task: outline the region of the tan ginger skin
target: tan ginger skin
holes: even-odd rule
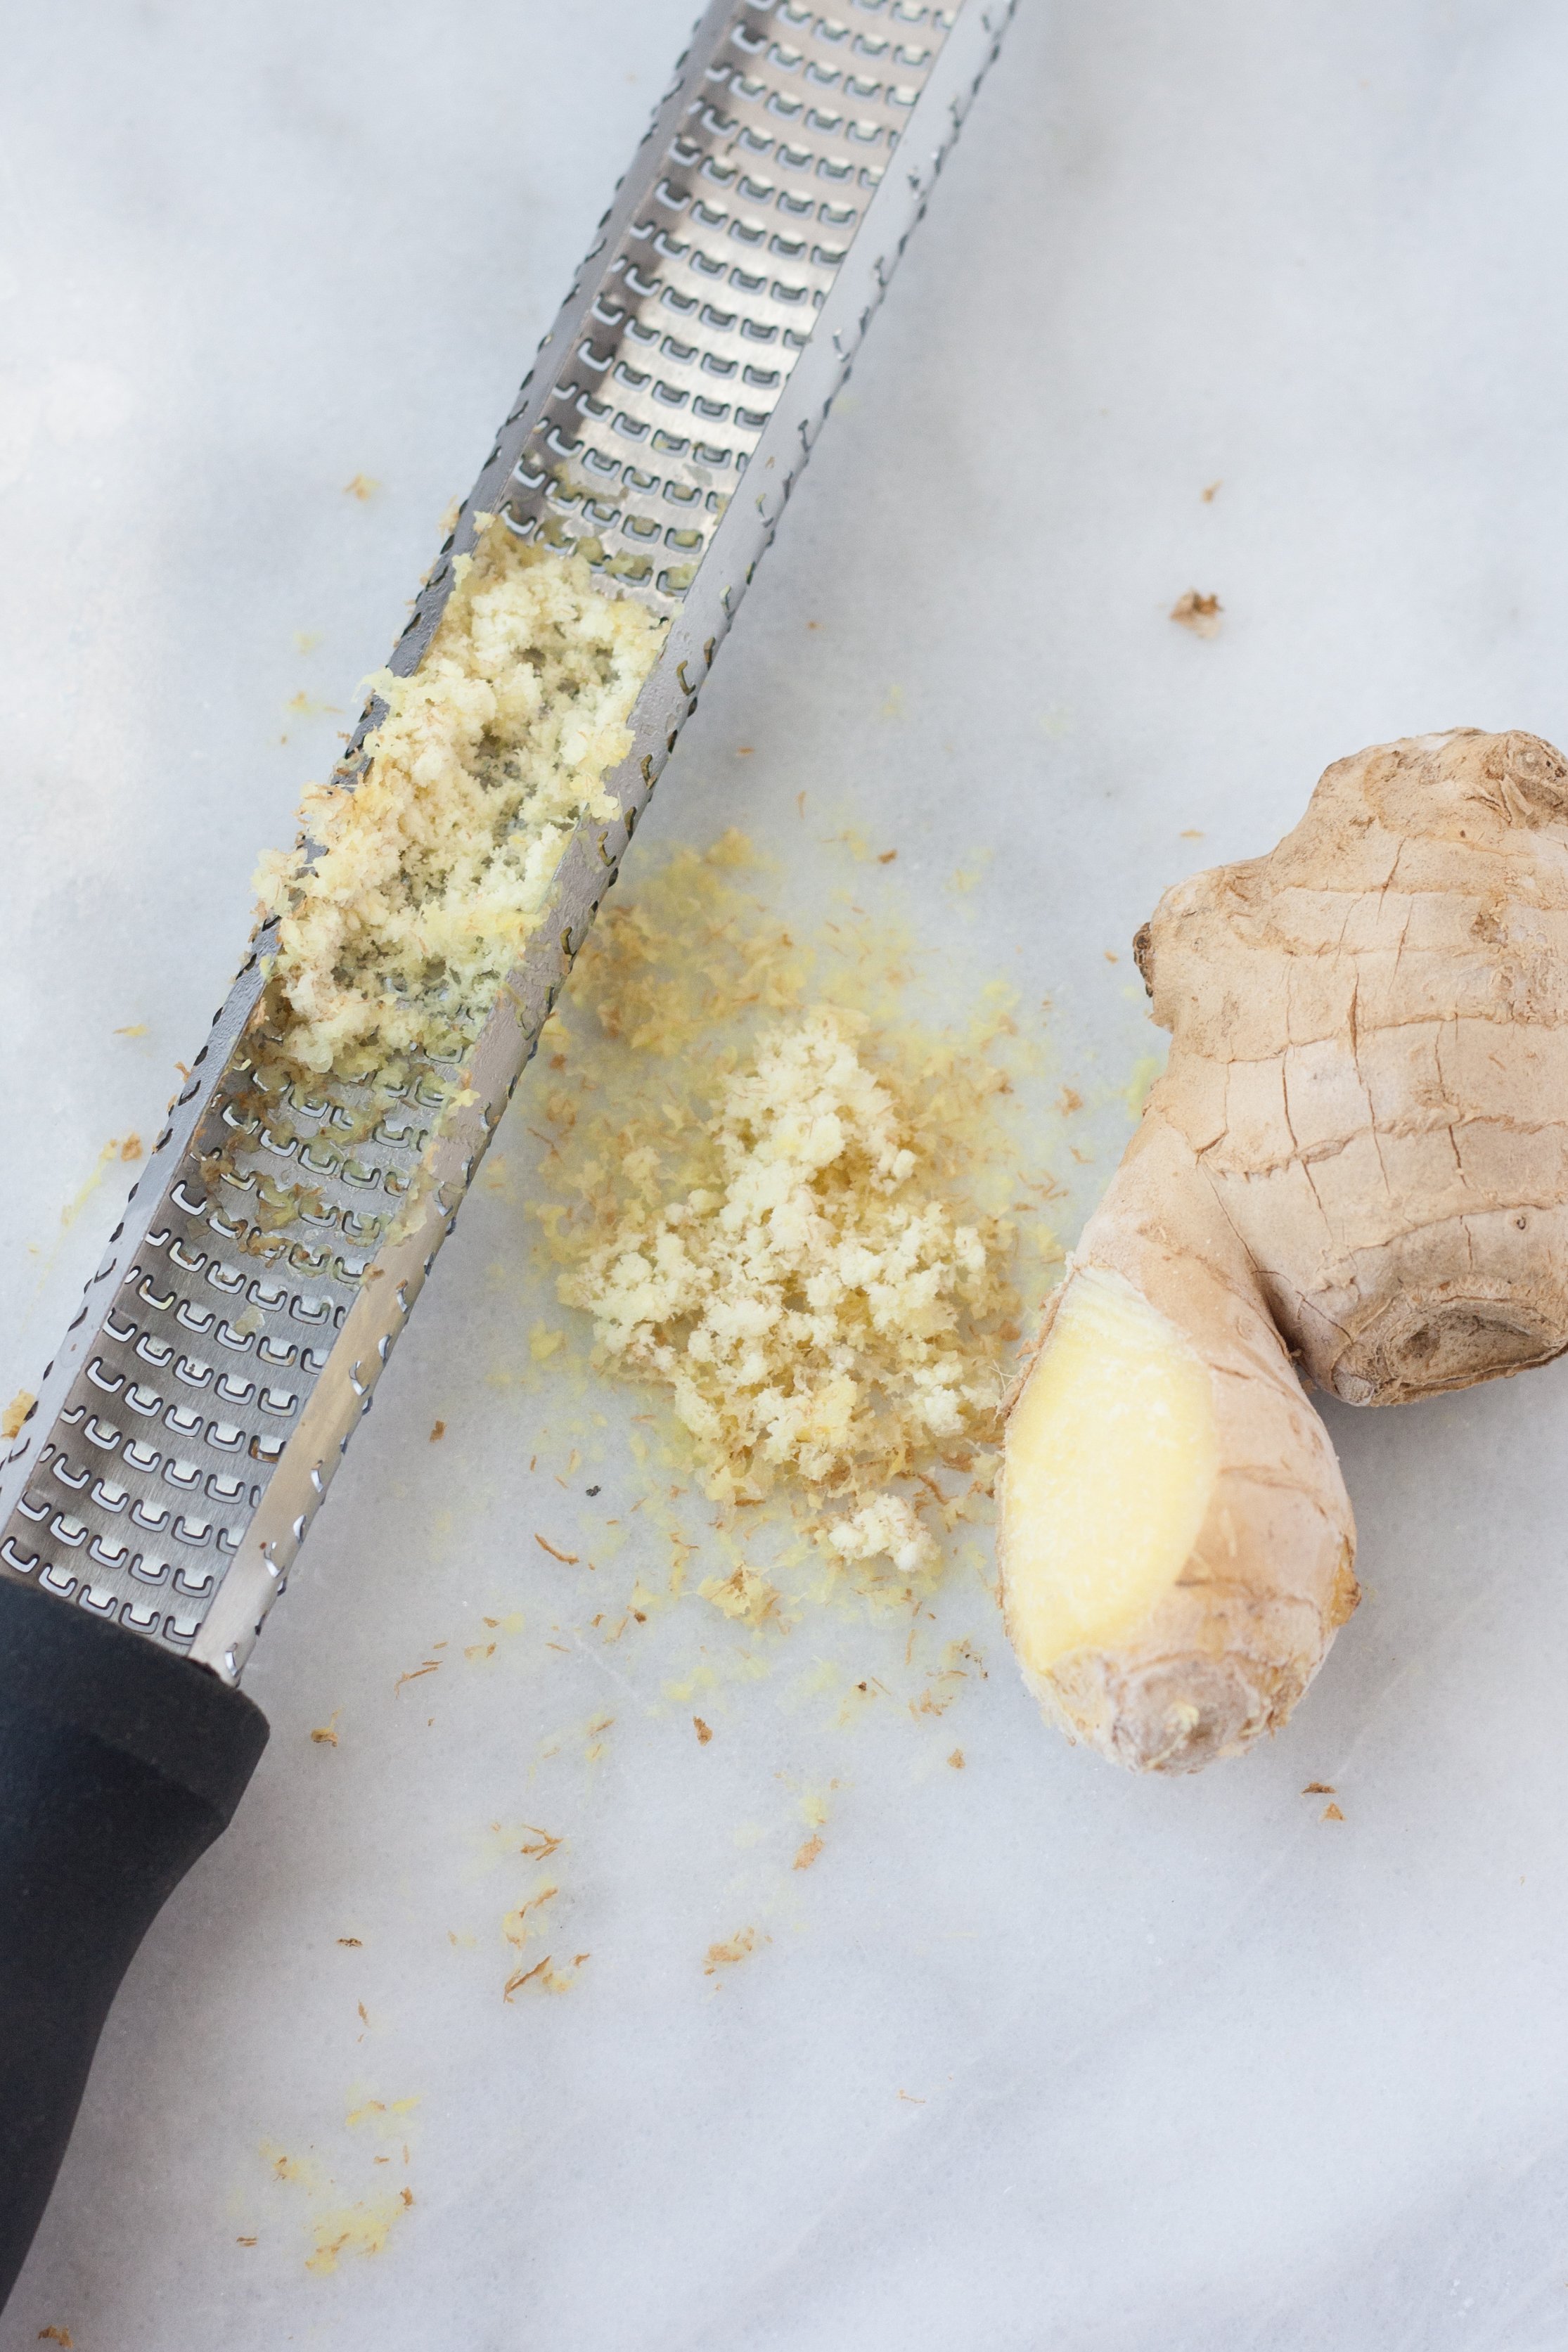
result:
[[[1353,1522],[1332,1450],[1297,1373],[1350,1404],[1395,1404],[1545,1363],[1568,1345],[1568,761],[1536,736],[1460,730],[1372,749],[1328,768],[1300,824],[1268,856],[1206,872],[1169,890],[1135,945],[1157,1023],[1173,1034],[1168,1069],[1047,1314],[1022,1399],[1049,1350],[1051,1328],[1083,1268],[1120,1276],[1173,1326],[1173,1343],[1201,1357],[1210,1375],[1217,1467],[1196,1542],[1142,1619],[1106,1643],[1023,1664],[1050,1713],[1111,1759],[1137,1769],[1186,1772],[1280,1727],[1356,1603]],[[1028,1542],[1004,1498],[1002,1585],[1017,1641]]]

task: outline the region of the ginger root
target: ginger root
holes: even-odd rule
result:
[[[1282,1725],[1356,1602],[1353,1520],[1331,1447],[1298,1375],[1351,1404],[1398,1403],[1544,1363],[1568,1347],[1568,761],[1535,736],[1460,730],[1372,749],[1327,770],[1300,824],[1269,856],[1201,875],[1168,892],[1135,945],[1157,1022],[1173,1034],[1169,1066],[1052,1302],[1008,1418],[1000,1545],[1008,1628],[1031,1685],[1069,1732],[1131,1768],[1186,1772]]]

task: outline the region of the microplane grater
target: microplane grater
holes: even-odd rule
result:
[[[363,1103],[342,1087],[290,1088],[275,1124],[247,1107],[271,929],[259,930],[0,1474],[0,1574],[143,1635],[236,1683],[291,1565],[637,822],[1005,26],[1016,0],[720,0],[707,11],[390,659],[397,675],[417,668],[480,515],[498,514],[521,538],[586,554],[600,579],[669,618],[666,645],[632,714],[633,751],[607,781],[621,815],[580,824],[560,865],[549,912],[470,1053],[461,1108],[442,1113],[439,1089],[411,1080],[363,1136]],[[257,1184],[309,1187],[270,1263],[247,1252]],[[381,709],[371,703],[344,755],[350,767]]]

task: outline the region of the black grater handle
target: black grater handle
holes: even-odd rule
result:
[[[125,1971],[156,1912],[195,1860],[227,1824],[268,1737],[265,1717],[237,1691],[164,1649],[31,1588],[0,1580],[0,2305],[21,2268],[65,2151],[102,2026]]]

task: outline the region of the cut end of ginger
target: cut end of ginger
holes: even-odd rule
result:
[[[1048,1336],[1011,1414],[1006,1434],[1001,1538],[1004,1591],[1010,1634],[1028,1675],[1040,1678],[1074,1651],[1110,1649],[1137,1631],[1180,1575],[1197,1542],[1220,1466],[1211,1372],[1175,1326],[1117,1274],[1089,1266],[1071,1276]]]

